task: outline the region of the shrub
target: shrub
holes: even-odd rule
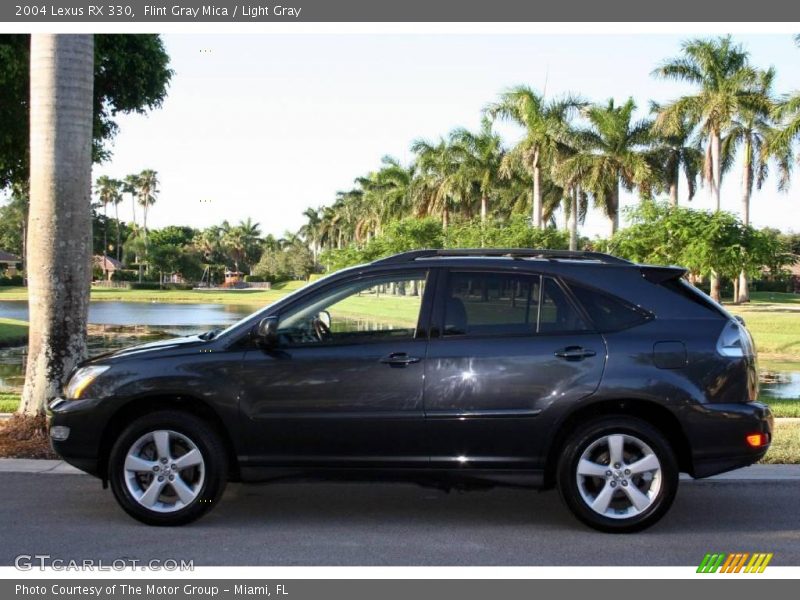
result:
[[[245,275],[244,278],[244,282],[249,283],[262,283],[268,281],[265,277],[257,275]]]
[[[163,289],[172,290],[180,290],[185,291],[193,289],[193,285],[189,283],[175,283],[169,282],[162,285]]]
[[[8,276],[0,277],[0,286],[22,286],[24,282],[22,275],[14,275],[12,276]]]
[[[130,289],[135,290],[157,290],[161,289],[161,285],[157,282],[149,281],[144,281],[140,282],[136,281],[130,283]]]

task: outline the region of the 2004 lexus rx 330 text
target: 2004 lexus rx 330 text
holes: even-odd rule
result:
[[[683,268],[639,265],[604,254],[522,249],[412,251],[335,273],[288,296],[224,330],[137,346],[85,361],[71,376],[62,396],[50,404],[52,446],[68,462],[108,482],[121,506],[135,518],[153,525],[178,525],[196,519],[218,503],[227,481],[263,481],[280,478],[393,479],[447,487],[502,485],[557,488],[566,504],[580,521],[606,532],[638,531],[665,515],[676,493],[680,471],[699,478],[748,465],[763,457],[771,440],[772,414],[759,402],[754,344],[744,324],[685,281]]]

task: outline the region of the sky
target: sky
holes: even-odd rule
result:
[[[435,139],[456,127],[478,128],[482,109],[507,87],[523,84],[546,89],[547,96],[573,92],[598,103],[612,97],[621,102],[632,95],[644,117],[652,100],[666,102],[692,90],[685,84],[656,79],[649,74],[663,60],[677,55],[685,35],[403,34],[247,34],[225,35],[173,34],[163,36],[175,74],[163,107],[144,115],[119,115],[120,132],[112,143],[113,158],[94,169],[94,178],[103,174],[118,178],[150,167],[159,173],[160,197],[148,216],[148,227],[183,224],[201,228],[227,220],[233,223],[248,217],[261,224],[262,232],[278,235],[303,225],[302,210],[332,203],[337,191],[351,189],[355,178],[378,168],[382,156],[391,155],[409,163],[411,142],[417,138]],[[735,35],[749,51],[754,65],[777,68],[776,90],[783,94],[800,88],[800,52],[789,34]],[[788,193],[779,193],[772,179],[753,197],[751,218],[754,225],[800,231],[800,183],[795,183]],[[739,212],[741,197],[739,164],[722,183],[722,209]],[[597,211],[591,212],[582,231],[585,236],[608,235],[608,221]],[[713,208],[707,189],[700,189],[690,207]],[[522,133],[506,123],[498,128],[509,145]],[[120,205],[120,218],[130,220],[130,198]],[[623,206],[637,202],[634,196],[624,197]],[[681,202],[687,202],[684,185]]]

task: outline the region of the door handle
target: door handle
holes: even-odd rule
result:
[[[570,361],[579,361],[585,358],[592,357],[596,355],[595,351],[583,348],[579,346],[570,346],[557,351],[553,354],[557,357]]]
[[[392,367],[405,367],[411,364],[420,362],[420,358],[411,356],[404,352],[398,352],[396,353],[392,353],[385,357],[381,358],[379,362],[386,364]]]

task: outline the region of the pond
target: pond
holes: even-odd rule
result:
[[[166,338],[193,334],[229,325],[258,309],[255,305],[140,303],[110,302],[91,302],[89,312],[89,333],[87,342],[89,355],[93,356],[125,347]],[[27,347],[19,347],[0,349],[0,390],[21,387],[24,381],[23,366],[25,362]],[[0,301],[0,317],[28,320],[27,301]]]
[[[760,374],[761,383],[760,388],[761,395],[776,398],[800,398],[800,372],[770,371],[762,371]]]
[[[122,326],[139,325],[165,327],[194,327],[201,331],[215,327],[228,325],[257,310],[258,306],[195,303],[189,304],[102,301],[89,304],[89,324]],[[0,301],[0,317],[28,320],[28,312],[27,301]]]

